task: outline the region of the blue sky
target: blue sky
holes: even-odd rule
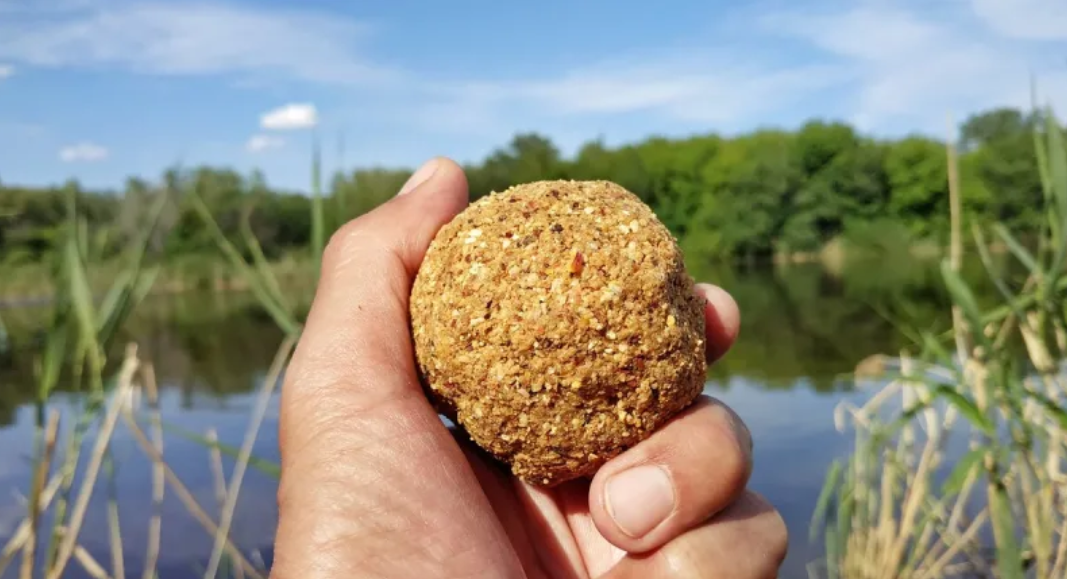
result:
[[[540,1],[536,2],[277,0],[0,0],[0,181],[41,185],[76,177],[92,187],[118,186],[129,173],[153,177],[171,163],[230,165],[244,172],[260,166],[272,184],[306,189],[311,124],[324,136],[327,167],[335,166],[337,134],[345,133],[347,165],[414,166],[434,154],[475,162],[519,131],[535,130],[550,136],[567,155],[595,136],[611,144],[638,140],[651,134],[734,133],[768,125],[792,127],[814,116],[851,121],[869,134],[894,135],[918,131],[944,136],[947,119],[997,105],[1028,106],[1030,73],[1037,75],[1043,99],[1067,106],[1067,5],[1061,0],[810,0]]]

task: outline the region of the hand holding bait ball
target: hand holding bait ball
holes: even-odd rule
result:
[[[424,387],[441,412],[462,427],[476,444],[511,468],[513,473],[527,482],[549,486],[592,474],[605,462],[642,440],[691,403],[702,392],[706,374],[704,302],[695,292],[675,239],[647,205],[626,189],[606,181],[542,181],[517,186],[479,199],[439,230],[428,250],[411,290],[410,310],[417,365]]]

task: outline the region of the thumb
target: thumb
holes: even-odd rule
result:
[[[290,366],[282,392],[279,436],[282,462],[274,576],[318,578],[358,576],[521,576],[517,559],[461,450],[422,393],[415,371],[408,321],[408,297],[412,281],[428,245],[439,228],[467,205],[467,184],[461,168],[449,160],[435,159],[418,171],[398,196],[373,211],[343,226],[332,238],[323,256],[322,272],[307,324]]]

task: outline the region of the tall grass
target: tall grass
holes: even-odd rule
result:
[[[267,571],[254,565],[228,538],[244,476],[249,466],[276,478],[279,466],[251,455],[269,401],[301,330],[295,308],[287,298],[248,223],[251,206],[244,211],[237,242],[228,238],[194,188],[186,185],[178,175],[157,196],[146,223],[127,251],[118,270],[103,295],[96,295],[89,281],[92,268],[98,265],[107,231],[89,231],[79,212],[74,191],[69,196],[60,259],[49,268],[48,281],[54,304],[41,353],[36,362],[36,428],[31,487],[26,517],[0,552],[0,576],[21,555],[19,579],[62,577],[72,563],[93,577],[127,577],[119,505],[114,488],[115,463],[110,452],[112,436],[123,423],[151,465],[152,501],[142,579],[156,578],[162,525],[161,506],[168,488],[214,540],[204,572],[205,579],[228,576],[262,579]],[[183,430],[162,420],[153,366],[138,356],[136,344],[128,344],[121,360],[108,359],[122,325],[153,286],[161,266],[152,262],[147,250],[165,204],[174,199],[189,203],[205,224],[224,258],[286,335],[261,389],[242,446],[238,449]],[[164,458],[164,430],[204,445],[216,465],[224,452],[236,460],[228,485],[217,467],[219,513],[216,521],[199,503]],[[107,495],[110,565],[102,564],[78,543],[89,502],[103,477]],[[313,244],[316,261],[325,239],[317,141],[313,150],[312,201]],[[68,380],[84,394],[80,408],[69,417],[48,409],[51,395],[61,380]],[[146,394],[151,435],[146,435],[139,422],[141,393]],[[59,432],[64,417],[74,421],[68,434]],[[52,521],[46,530],[40,522]]]
[[[1065,307],[1067,244],[1067,157],[1063,129],[1049,109],[1034,132],[1046,216],[1036,248],[1029,248],[1003,225],[969,225],[978,257],[999,294],[999,303],[981,303],[959,274],[963,253],[963,228],[954,146],[948,145],[952,248],[941,268],[942,281],[953,301],[953,328],[948,332],[909,330],[914,352],[903,352],[879,378],[891,379],[862,406],[841,405],[834,417],[839,429],[853,428],[855,439],[851,456],[831,467],[812,519],[811,537],[825,544],[825,557],[808,566],[811,577],[876,579],[955,577],[1056,578],[1067,577],[1067,473],[1063,472],[1067,448],[1067,386],[1062,362],[1067,345],[1067,311]],[[1024,277],[1007,276],[990,258],[990,239],[1003,244],[1028,273]]]

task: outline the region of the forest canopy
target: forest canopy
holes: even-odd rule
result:
[[[598,141],[587,142],[572,158],[565,158],[547,137],[534,133],[519,134],[479,163],[465,166],[473,198],[517,183],[549,178],[606,179],[618,182],[644,199],[690,251],[718,259],[816,251],[837,237],[876,231],[898,243],[944,243],[948,228],[947,160],[944,142],[921,136],[892,139],[869,138],[843,122],[812,120],[794,131],[764,129],[731,138],[710,134],[681,138],[652,137],[637,143],[611,148]],[[107,231],[106,245],[115,252],[135,231],[161,191],[174,191],[152,248],[173,256],[213,252],[213,241],[191,205],[183,202],[182,192],[192,189],[199,193],[224,231],[235,235],[245,211],[267,257],[276,258],[309,247],[312,227],[310,200],[306,193],[273,189],[257,171],[247,176],[225,167],[202,166],[183,170],[169,169],[155,182],[131,176],[119,191],[87,191],[74,181],[51,187],[32,188],[0,185],[0,266],[37,262],[50,253],[65,218],[67,194],[75,193],[88,225]],[[1011,227],[1025,229],[1040,223],[1041,192],[1032,132],[1037,116],[1007,108],[976,114],[959,126],[960,178],[965,219],[1002,222]],[[372,167],[336,172],[324,188],[328,230],[392,198],[413,169]]]

